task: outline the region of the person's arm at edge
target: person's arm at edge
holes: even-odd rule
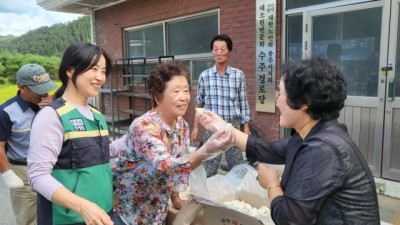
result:
[[[245,123],[244,125],[243,123],[243,132],[249,135],[251,135],[249,123]]]
[[[3,140],[0,140],[0,173],[2,173],[10,169],[11,167],[9,164],[8,159],[6,154],[6,150],[5,148],[7,139],[10,134],[12,126],[10,119],[7,113],[6,113],[2,110],[0,110],[0,117],[1,133],[0,138]]]
[[[30,143],[27,160],[28,164],[28,179],[32,188],[49,200],[55,191],[63,185],[55,179],[51,174],[53,168],[57,160],[57,158],[61,150],[63,138],[63,128],[60,120],[55,110],[50,107],[43,107],[33,120],[30,138]],[[46,126],[46,130],[42,128]]]
[[[121,152],[126,145],[127,135],[127,133],[120,138],[113,141],[109,144],[110,152],[110,156],[111,158],[115,158],[118,157]]]
[[[72,210],[76,212],[84,218],[85,222],[97,221],[95,224],[99,224],[99,218],[103,224],[113,224],[110,218],[105,211],[95,204],[79,196],[74,194],[67,189],[63,185],[53,193],[51,200],[53,202]]]
[[[205,129],[212,129],[210,130],[217,129],[221,129],[222,127],[226,127],[227,123],[226,121],[225,121],[219,116],[215,113],[211,111],[207,110],[204,111],[205,116],[201,115],[202,114],[198,115],[202,118],[200,118],[201,122],[200,122]],[[234,132],[235,140],[230,144],[233,144],[237,146],[241,151],[245,152],[249,136],[249,135],[232,126],[233,134]],[[216,124],[217,128],[213,125]]]
[[[195,106],[195,110],[193,122],[193,126],[191,134],[191,141],[194,142],[195,142],[199,141],[198,134],[198,124],[199,124],[196,117],[196,108],[202,108],[201,106],[197,105]]]
[[[248,123],[250,119],[250,110],[248,102],[248,97],[246,85],[246,81],[244,73],[241,71],[242,80],[241,83],[239,99],[240,100],[239,105],[240,103],[241,115],[242,120],[241,122],[243,125],[243,132],[247,134],[247,135],[251,135],[250,130],[249,123]]]
[[[257,176],[260,185],[267,190],[268,194],[268,198],[271,204],[276,197],[281,196],[283,195],[283,191],[280,184],[279,175],[275,168],[271,168],[261,163],[257,166],[258,174],[258,178]]]
[[[237,129],[234,130],[236,138],[235,141],[235,145],[243,152],[247,151],[246,150],[246,149],[247,142],[249,135]]]
[[[190,153],[189,157],[190,165],[192,170],[196,168],[201,165],[205,157],[198,153],[198,151],[193,151],[195,152]]]
[[[7,156],[5,151],[5,147],[6,143],[5,141],[0,141],[0,173],[2,173],[10,169],[11,168],[8,162]]]
[[[198,167],[202,162],[208,158],[210,154],[213,154],[219,151],[221,152],[226,150],[229,149],[236,138],[235,134],[236,129],[231,126],[232,130],[231,130],[226,133],[227,131],[221,130],[216,132],[212,137],[198,149],[194,152],[190,153],[189,158],[191,169],[194,169]]]
[[[190,138],[192,142],[196,142],[201,140],[199,140],[198,127],[198,122],[196,118],[196,108],[203,108],[204,106],[204,92],[203,88],[204,84],[203,76],[202,76],[204,72],[202,73],[201,73],[198,79],[197,92],[197,94],[195,100],[195,111],[194,115],[193,124],[192,130]]]
[[[3,180],[9,188],[19,188],[23,186],[23,182],[20,177],[17,176],[11,168],[11,166],[8,161],[8,158],[6,152],[6,145],[7,141],[10,136],[12,128],[12,123],[8,114],[2,109],[0,111],[0,167],[0,175],[3,179]]]

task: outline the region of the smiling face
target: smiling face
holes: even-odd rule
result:
[[[276,106],[278,107],[280,114],[280,126],[287,128],[295,128],[296,130],[297,125],[305,113],[303,109],[303,106],[301,109],[297,110],[291,108],[287,103],[287,96],[284,84],[284,82],[281,78],[279,85],[279,90],[277,90],[276,102]]]
[[[106,80],[106,61],[104,57],[105,56],[101,56],[97,64],[88,70],[80,74],[76,78],[75,87],[76,93],[79,97],[81,103],[85,103],[88,98],[97,96],[99,91]],[[72,76],[73,71],[69,71],[67,75]],[[70,80],[72,83],[71,79]]]
[[[166,86],[161,98],[162,99],[156,99],[157,103],[156,111],[160,116],[163,121],[170,125],[174,123],[178,116],[182,116],[186,113],[190,99],[190,93],[189,84],[185,76],[179,75],[172,77],[172,79],[166,83]]]

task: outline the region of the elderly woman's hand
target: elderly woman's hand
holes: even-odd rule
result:
[[[196,120],[206,129],[212,132],[217,132],[217,131],[225,129],[226,125],[227,127],[227,122],[225,121],[219,116],[215,113],[211,111],[201,108],[196,108]]]
[[[225,151],[232,147],[235,142],[235,138],[234,129],[231,124],[227,123],[224,129],[218,131],[209,138],[205,144],[197,150],[200,155],[202,155],[203,160],[208,160],[214,158]]]

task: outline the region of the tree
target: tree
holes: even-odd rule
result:
[[[31,63],[35,63],[40,65],[44,67],[53,80],[58,80],[58,70],[61,60],[59,57],[53,56],[49,57],[30,54],[13,54],[7,51],[0,53],[0,78],[1,76],[0,83],[1,85],[8,84],[16,84],[16,74],[20,67],[25,64]]]
[[[65,24],[60,23],[49,27],[45,26],[38,28],[18,37],[10,35],[6,36],[0,36],[0,85],[16,83],[16,73],[23,64],[32,63],[36,63],[44,67],[46,70],[54,80],[58,80],[58,69],[61,59],[62,54],[69,45],[75,42],[90,42],[90,19],[88,16],[84,16]]]
[[[34,30],[32,30],[25,34],[18,37],[10,36],[0,36],[0,52],[5,51],[22,54],[33,54],[45,56],[56,56],[60,57],[65,49],[71,44],[75,42],[90,42],[90,18],[87,16],[83,16],[75,20],[65,24],[60,23],[50,26],[44,26]]]

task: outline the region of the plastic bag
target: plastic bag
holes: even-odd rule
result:
[[[256,169],[248,165],[242,165],[244,166],[240,168],[246,168],[247,172],[243,178],[239,192],[239,196],[240,200],[247,202],[251,202],[253,207],[269,206],[269,202],[267,190],[262,187],[259,183],[257,179],[257,177],[258,173]]]
[[[246,164],[241,164],[234,167],[225,175],[225,179],[227,179],[232,185],[236,190],[240,190],[243,182],[243,180],[246,175],[248,171],[252,169],[255,170],[254,168]]]
[[[227,174],[223,175],[218,174],[207,179],[205,168],[201,165],[191,172],[189,180],[190,190],[190,194],[192,194],[207,199],[218,202],[222,199],[236,199],[240,198],[247,201],[254,200],[254,198],[258,198],[262,197],[264,201],[257,200],[257,207],[260,204],[265,205],[269,204],[266,190],[260,186],[256,178],[258,174],[256,169],[249,165],[245,164],[241,164],[232,168]]]
[[[203,224],[199,221],[202,221],[202,217],[198,215],[200,215],[204,207],[204,205],[197,202],[193,200],[189,200],[181,209],[177,214],[173,222],[173,225],[190,225],[194,222],[199,224]]]
[[[207,187],[209,191],[208,199],[215,202],[219,202],[223,201],[227,199],[234,199],[238,198],[237,191],[237,189],[235,188],[227,177],[223,175],[218,174],[216,175],[208,178],[207,181]]]
[[[209,192],[207,186],[207,180],[205,168],[204,168],[202,164],[195,169],[190,172],[189,181],[189,189],[191,194],[203,197],[208,199],[209,197]]]
[[[222,175],[218,174],[207,179],[205,168],[201,165],[195,169],[191,171],[189,179],[189,186],[190,194],[197,196],[214,201],[218,201],[222,198],[237,198],[237,190],[235,187],[240,184],[240,178],[236,178],[236,173],[228,176],[229,177]]]
[[[267,191],[259,185],[257,178],[258,172],[254,167],[246,164],[241,164],[234,167],[225,175],[218,174],[209,178],[206,177],[206,171],[202,165],[191,171],[189,181],[190,189],[190,194],[206,199],[205,201],[210,201],[215,203],[222,204],[227,201],[238,200],[236,199],[249,203],[254,207],[258,208],[262,206],[269,206]],[[200,203],[203,203],[198,198],[191,196],[194,198],[184,206],[178,214],[176,221],[180,223],[173,223],[175,224],[189,224],[201,214],[202,208]],[[270,217],[255,217],[263,221],[272,221]]]

